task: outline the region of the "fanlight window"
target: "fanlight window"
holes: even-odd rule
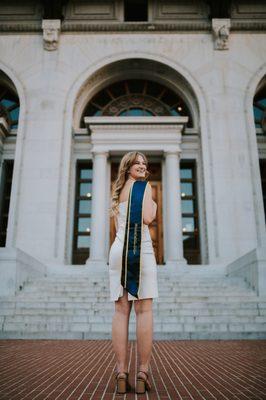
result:
[[[256,129],[258,134],[266,134],[266,77],[264,77],[264,78],[259,86],[259,89],[256,94],[254,98],[253,106],[255,123]]]
[[[124,81],[115,83],[109,86],[98,93],[90,100],[83,113],[81,120],[81,127],[84,127],[84,117],[87,116],[189,116],[188,127],[192,127],[192,119],[188,107],[182,98],[173,91],[166,87],[158,83],[145,80],[130,79]]]
[[[0,85],[0,117],[1,117],[5,118],[8,124],[11,129],[17,128],[18,124],[19,112],[19,106],[20,108],[18,96],[6,87],[2,85]]]

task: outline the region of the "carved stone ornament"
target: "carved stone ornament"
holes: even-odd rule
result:
[[[61,28],[61,22],[59,19],[55,20],[46,19],[42,21],[43,37],[43,45],[45,50],[49,50],[49,51],[57,49],[59,40],[59,35]]]
[[[231,23],[230,19],[216,18],[218,19],[212,19],[212,29],[214,40],[214,49],[219,50],[225,50],[229,48],[229,35],[230,31]]]

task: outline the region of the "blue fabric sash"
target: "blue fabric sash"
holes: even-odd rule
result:
[[[145,190],[147,185],[147,181],[136,180],[132,185],[130,190],[127,208],[127,212],[124,242],[122,260],[121,285],[132,295],[138,299],[138,295],[141,275],[141,243],[143,219],[143,203]]]

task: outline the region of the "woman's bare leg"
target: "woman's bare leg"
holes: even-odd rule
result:
[[[139,362],[139,369],[144,371],[148,371],[151,355],[152,350],[153,330],[153,320],[152,301],[152,297],[147,299],[134,300],[134,305],[136,316],[137,345],[138,354]]]
[[[132,301],[128,301],[127,291],[124,288],[123,296],[118,299],[115,303],[115,311],[112,322],[112,342],[114,351],[116,355],[117,372],[128,372],[128,360],[127,356],[128,342],[128,328],[130,313],[132,306]]]

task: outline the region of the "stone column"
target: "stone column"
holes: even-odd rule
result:
[[[94,261],[105,262],[106,260],[105,251],[106,245],[105,241],[106,239],[105,235],[106,213],[106,198],[107,190],[106,186],[107,170],[107,160],[108,152],[104,151],[95,151],[93,155],[93,167],[92,190],[92,209],[91,232],[91,239],[90,256],[85,264],[89,264],[91,261],[96,262]]]
[[[178,264],[186,264],[187,262],[183,256],[183,248],[182,225],[181,195],[180,184],[180,162],[179,164],[180,151],[176,150],[172,151],[165,151],[166,179],[166,224],[167,236],[166,234],[167,242],[167,264],[174,264],[173,266],[178,266]]]

